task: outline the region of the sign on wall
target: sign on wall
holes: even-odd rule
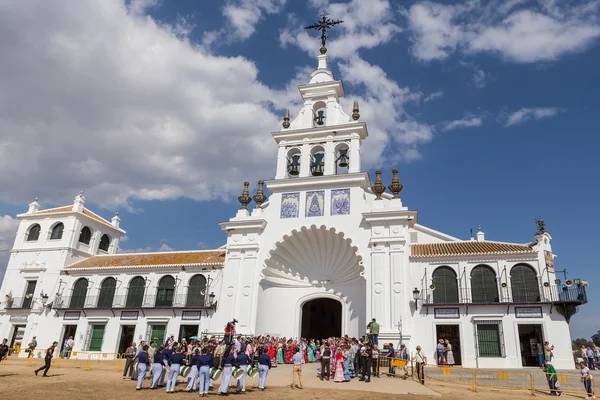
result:
[[[28,318],[28,315],[11,315],[9,320],[11,321],[9,322],[27,322]]]
[[[516,318],[542,318],[543,316],[542,311],[542,307],[515,307],[515,314]]]
[[[122,311],[121,314],[121,320],[137,320],[139,315],[139,311]]]
[[[437,319],[458,319],[460,316],[459,308],[434,308],[434,318]]]
[[[63,319],[66,320],[79,320],[81,312],[79,311],[66,311],[64,314]]]
[[[201,311],[183,311],[182,314],[182,320],[200,320],[201,318]]]

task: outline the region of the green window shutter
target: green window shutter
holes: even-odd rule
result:
[[[92,334],[90,343],[89,347],[89,351],[101,351],[104,333],[105,331],[105,325],[93,325],[92,330]]]

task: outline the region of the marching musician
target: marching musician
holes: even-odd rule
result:
[[[193,353],[190,357],[190,361],[189,364],[191,368],[190,376],[189,374],[188,379],[188,384],[186,390],[188,392],[196,389],[198,378],[198,358],[200,355],[200,351],[197,347]]]
[[[138,370],[137,383],[136,390],[140,390],[148,367],[150,363],[147,351],[148,351],[148,345],[144,345],[141,351],[138,356]]]
[[[156,389],[159,382],[162,387],[164,385],[165,371],[164,360],[165,354],[165,350],[163,345],[161,344],[159,348],[155,352],[153,357],[152,372],[152,383],[150,389]]]
[[[207,397],[210,385],[210,367],[215,364],[215,360],[212,354],[208,352],[208,348],[204,347],[201,352],[201,355],[197,359],[197,364],[199,372],[200,387],[199,390],[200,397]]]
[[[185,360],[185,356],[181,353],[181,348],[178,347],[176,342],[172,344],[175,349],[175,353],[170,356],[170,367],[166,389],[166,393],[174,393],[174,389],[176,385],[177,381],[177,376],[179,375],[181,366],[184,365]]]
[[[219,393],[222,395],[227,395],[231,379],[232,372],[234,361],[233,346],[229,344],[226,348],[221,361],[221,365],[223,369],[221,380],[221,384],[219,388]]]
[[[259,354],[258,360],[259,366],[259,390],[264,391],[267,377],[268,373],[271,368],[271,363],[270,358],[268,354],[264,353],[262,348],[257,345]]]
[[[246,393],[246,382],[248,366],[250,363],[250,359],[245,351],[240,354],[238,354],[235,360],[235,365],[243,371],[243,373],[241,377],[237,379],[236,386],[236,393]],[[242,346],[242,351],[246,350]]]

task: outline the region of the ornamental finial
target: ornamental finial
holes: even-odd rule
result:
[[[286,109],[284,113],[283,122],[282,126],[286,129],[290,127],[290,116],[289,109]]]
[[[359,110],[359,105],[358,100],[356,100],[354,101],[352,119],[357,122],[360,117]]]
[[[539,235],[544,233],[547,232],[546,229],[546,224],[544,220],[540,217],[535,220],[537,226],[537,230],[536,235]]]
[[[327,14],[326,12],[321,15],[321,20],[318,22],[305,27],[305,29],[313,29],[321,31],[321,38],[322,46],[320,49],[320,53],[324,55],[327,51],[326,45],[327,35],[327,29],[330,29],[334,26],[345,22],[341,20],[334,20],[327,18]]]
[[[255,201],[257,207],[259,207],[265,202],[267,198],[264,194],[263,189],[264,182],[265,181],[262,180],[258,181],[258,188],[257,193],[253,196],[253,200]]]
[[[249,182],[245,181],[247,182],[244,182],[244,187],[242,195],[238,197],[238,201],[239,201],[241,205],[240,209],[247,209],[248,203],[249,205],[252,200],[252,199],[249,195]]]
[[[376,196],[375,200],[382,200],[381,194],[382,195],[385,191],[385,187],[382,183],[381,176],[381,172],[382,171],[378,170],[374,173],[376,174],[376,179],[375,183],[371,188],[373,192]]]
[[[399,182],[398,173],[398,169],[394,169],[392,170],[393,174],[392,182],[388,187],[388,189],[392,192],[393,196],[393,198],[399,198],[399,194],[402,190],[403,189],[403,185]]]

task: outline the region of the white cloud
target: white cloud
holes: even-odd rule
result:
[[[473,85],[477,88],[481,88],[485,87],[486,83],[486,74],[483,70],[479,69],[476,69],[473,75]]]
[[[467,114],[462,118],[458,120],[448,121],[444,122],[442,127],[442,131],[448,131],[456,129],[474,127],[478,127],[482,125],[483,119],[480,117],[475,116],[471,114]]]
[[[532,119],[537,120],[554,117],[563,110],[559,108],[551,107],[545,108],[523,108],[509,115],[505,124],[505,127],[508,127],[521,124],[527,121]]]
[[[2,282],[4,275],[10,256],[10,250],[13,246],[17,229],[19,224],[19,220],[9,215],[0,216],[0,283]]]
[[[429,95],[425,96],[423,100],[424,102],[428,102],[433,101],[442,97],[443,97],[444,93],[443,91],[439,91],[432,93]]]
[[[389,0],[375,0],[369,1],[353,0],[348,3],[327,2],[320,0],[313,0],[312,4],[319,9],[326,8],[331,19],[343,19],[344,23],[332,29],[331,37],[327,42],[329,60],[337,61],[341,74],[340,78],[346,83],[346,99],[342,102],[346,110],[351,109],[353,99],[359,99],[361,117],[369,122],[369,139],[363,143],[364,149],[361,153],[364,166],[368,167],[385,162],[389,159],[411,161],[420,158],[418,146],[433,139],[433,128],[417,121],[404,110],[404,103],[422,100],[424,94],[400,86],[397,82],[390,78],[381,67],[369,63],[360,56],[360,50],[367,49],[389,43],[402,31]],[[318,33],[307,31],[301,28],[313,20],[305,23],[290,17],[289,27],[281,31],[280,40],[282,46],[296,45],[312,56],[317,56],[320,46]],[[391,141],[399,145],[399,154],[389,155],[383,154],[387,146]],[[442,95],[435,94],[429,101]]]
[[[0,47],[3,51],[0,67],[0,170],[0,186],[12,188],[0,193],[0,200],[20,202],[39,195],[45,203],[70,203],[74,194],[84,189],[89,201],[113,208],[127,203],[129,199],[165,199],[185,196],[195,199],[225,198],[242,191],[242,181],[271,177],[275,146],[268,138],[271,131],[279,126],[281,117],[270,112],[270,102],[279,95],[257,80],[257,68],[253,62],[242,57],[221,57],[191,43],[176,27],[157,23],[150,17],[132,12],[120,1],[93,0],[77,2],[63,1],[41,2],[34,7],[18,2],[0,2]]]
[[[415,57],[424,61],[447,58],[451,53],[460,52],[468,54],[487,52],[493,53],[513,62],[526,63],[555,60],[566,54],[586,50],[600,35],[600,3],[596,0],[564,0],[559,2],[552,0],[525,1],[521,0],[504,1],[496,0],[487,1],[473,0],[459,5],[445,5],[428,1],[423,1],[411,6],[406,12],[410,27],[413,44],[412,51]]]
[[[286,4],[287,0],[229,0],[222,9],[222,13],[226,20],[226,27],[218,31],[212,31],[205,34],[204,44],[211,44],[218,39],[225,38],[229,40],[246,40],[255,33],[257,24],[263,20],[265,14],[276,14],[280,12]]]
[[[174,249],[169,246],[165,243],[162,244],[157,248],[151,246],[143,247],[145,248],[126,249],[122,249],[120,248],[118,252],[121,253],[140,253],[161,252],[167,252],[174,251]]]

